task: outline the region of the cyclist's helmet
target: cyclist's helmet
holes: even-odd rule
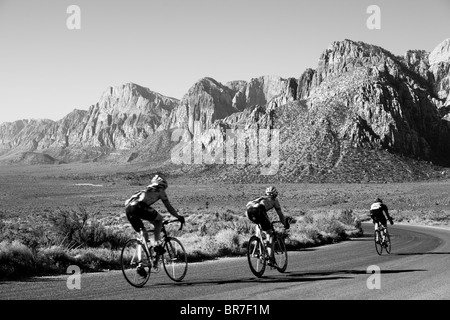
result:
[[[167,181],[165,179],[158,175],[156,175],[152,178],[151,183],[148,187],[155,186],[159,186],[163,188],[164,190],[167,189],[168,185]]]
[[[278,192],[275,187],[271,186],[266,189],[265,194],[274,198],[277,197],[278,193]]]
[[[382,199],[378,198],[374,201],[377,202],[382,203]]]

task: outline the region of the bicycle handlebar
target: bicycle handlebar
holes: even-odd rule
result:
[[[175,219],[173,220],[167,220],[163,221],[163,225],[165,225],[176,222],[180,222],[181,223],[179,230],[182,230],[184,225],[184,223],[182,223],[181,222],[179,219]]]

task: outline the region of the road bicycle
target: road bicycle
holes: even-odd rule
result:
[[[288,262],[288,256],[283,235],[274,228],[274,224],[281,223],[281,221],[275,221],[271,223],[272,235],[272,247],[273,257],[270,257],[268,253],[269,239],[266,240],[267,234],[263,232],[260,224],[256,224],[256,230],[255,235],[251,236],[248,242],[247,249],[247,257],[250,268],[253,274],[258,277],[262,277],[266,269],[266,265],[268,265],[272,268],[276,268],[281,273],[285,272]]]
[[[161,247],[164,249],[162,254],[157,254],[152,246],[146,242],[142,230],[137,237],[127,241],[122,248],[120,261],[123,274],[128,283],[135,287],[141,287],[145,285],[149,279],[151,272],[159,272],[161,263],[169,279],[177,282],[181,281],[185,276],[187,272],[188,265],[186,252],[181,242],[176,238],[169,235],[165,226],[172,223],[181,221],[177,220],[169,220],[163,221],[161,232],[162,238]],[[184,224],[181,224],[179,230],[182,230]],[[148,232],[153,232],[153,230],[148,230]]]
[[[387,227],[383,226],[379,221],[378,223],[378,227],[375,231],[374,236],[375,245],[378,255],[382,255],[383,249],[389,254],[390,254],[391,250],[391,242],[389,233]]]

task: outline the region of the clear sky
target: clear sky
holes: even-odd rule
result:
[[[98,101],[101,95],[108,87],[133,82],[165,95],[180,99],[196,81],[206,76],[211,77],[222,83],[233,80],[246,80],[265,75],[277,75],[283,77],[299,77],[306,68],[316,68],[319,55],[334,41],[349,39],[379,45],[397,55],[403,55],[408,49],[421,49],[430,51],[446,38],[450,38],[450,0],[185,0],[130,0],[126,1],[100,0],[0,0],[0,123],[24,119],[44,118],[58,120],[76,108],[86,110]],[[378,5],[381,11],[381,29],[370,30],[365,23],[372,14],[366,12],[369,5]],[[69,5],[77,5],[80,9],[80,30],[70,30],[65,23],[72,14],[66,12]]]

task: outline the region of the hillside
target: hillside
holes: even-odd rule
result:
[[[450,167],[450,39],[446,39],[430,53],[420,50],[410,50],[403,56],[396,56],[383,48],[360,42],[348,40],[334,42],[320,55],[317,69],[308,69],[300,77],[284,79],[276,76],[268,76],[222,84],[211,78],[203,78],[193,85],[181,100],[170,98],[132,83],[106,90],[98,102],[86,111],[75,110],[59,121],[43,120],[24,120],[0,124],[0,163],[11,163],[11,156],[19,151],[44,154],[64,162],[79,162],[94,161],[115,164],[149,162],[167,173],[192,176],[202,180],[253,182],[260,181],[369,182],[422,180],[436,177]],[[262,149],[254,152],[251,145],[242,146],[246,154],[238,154],[243,141],[229,140],[232,134],[249,133],[264,133],[261,129],[278,130],[280,142],[267,159],[266,166],[262,166]],[[235,141],[232,149],[227,148],[227,142]],[[261,147],[263,140],[251,140]],[[269,166],[271,171],[262,175]]]

